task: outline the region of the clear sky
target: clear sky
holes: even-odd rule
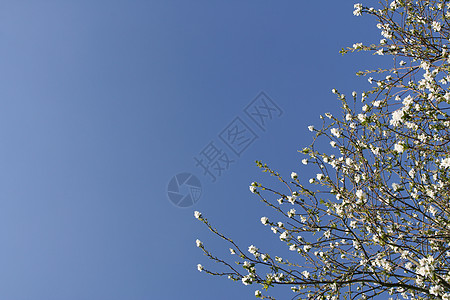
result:
[[[339,102],[331,92],[332,87],[348,93],[369,88],[367,81],[354,75],[356,71],[374,66],[375,58],[368,54],[340,55],[339,50],[356,42],[377,42],[380,38],[373,19],[353,16],[353,1],[196,0],[192,1],[84,0],[4,0],[0,5],[0,299],[19,300],[43,299],[47,300],[192,299],[253,299],[256,286],[247,287],[198,272],[196,266],[198,262],[213,269],[221,266],[209,262],[195,246],[195,239],[201,239],[207,248],[228,257],[228,248],[193,218],[193,210],[199,210],[220,229],[246,248],[251,244],[283,254],[286,250],[275,235],[259,223],[260,217],[271,213],[247,188],[252,181],[275,182],[261,174],[253,161],[261,160],[288,177],[293,170],[306,179],[311,171],[302,167],[299,149],[310,144],[312,137],[306,127],[311,124],[320,125],[319,113],[339,112]],[[167,188],[172,176],[185,172],[195,175],[202,184],[201,199],[193,206],[181,209],[168,200]],[[211,142],[233,161],[213,182],[194,161]],[[245,114],[245,109],[263,90],[280,110],[261,128]],[[251,144],[242,139],[236,154],[222,141],[234,125],[248,127],[254,135]],[[282,297],[286,299],[294,294],[287,290]]]

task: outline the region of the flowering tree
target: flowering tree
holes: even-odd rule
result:
[[[354,15],[368,14],[376,18],[383,37],[379,44],[367,46],[359,42],[341,52],[368,51],[378,55],[392,56],[394,63],[391,69],[357,72],[361,76],[366,76],[374,88],[361,94],[354,92],[350,98],[336,90],[332,90],[342,102],[343,117],[336,117],[326,112],[321,128],[308,127],[315,135],[312,145],[299,151],[306,155],[302,164],[313,164],[317,169],[317,176],[304,183],[294,171],[288,180],[259,161],[258,166],[281,182],[286,188],[282,191],[254,182],[249,189],[279,214],[280,220],[261,219],[299,259],[295,262],[263,252],[252,245],[246,249],[240,247],[213,227],[201,213],[195,211],[195,216],[217,235],[230,243],[230,252],[238,257],[237,265],[215,256],[197,239],[197,246],[211,259],[224,265],[227,271],[217,273],[198,264],[198,269],[212,275],[224,276],[247,285],[258,284],[262,287],[254,293],[257,298],[275,299],[267,294],[269,288],[276,285],[289,286],[294,293],[294,299],[366,299],[380,297],[391,299],[450,299],[450,116],[450,53],[448,47],[450,36],[450,4],[448,0],[396,0],[390,3],[382,0],[377,8],[354,4]],[[316,141],[327,139],[331,147],[322,151]]]

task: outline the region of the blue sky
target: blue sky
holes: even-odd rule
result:
[[[251,244],[281,252],[285,250],[274,235],[260,224],[259,218],[271,212],[247,190],[251,181],[275,182],[261,174],[253,161],[262,160],[286,176],[295,171],[306,179],[311,171],[301,166],[302,156],[296,152],[311,142],[308,124],[320,125],[319,114],[326,112],[339,113],[339,102],[331,92],[334,87],[346,93],[368,89],[367,81],[354,75],[356,71],[373,66],[378,61],[369,54],[339,55],[339,50],[356,42],[377,42],[380,38],[373,19],[352,16],[353,1],[330,1],[320,4],[314,1],[217,0],[179,1],[99,1],[23,1],[0,2],[0,228],[0,299],[23,300],[27,299],[66,300],[99,299],[252,299],[255,288],[209,276],[196,270],[197,262],[215,269],[195,246],[195,239],[200,238],[208,248],[228,256],[228,248],[193,218],[193,210],[199,210],[219,228],[245,247]],[[230,155],[235,161],[213,184],[195,164],[194,159],[210,141],[220,141],[218,135],[239,115],[259,137],[239,157]],[[191,208],[178,208],[167,199],[167,185],[173,175],[188,171],[200,179],[203,189],[200,201]],[[284,112],[271,120],[263,132],[245,117],[244,109],[263,90]],[[284,298],[293,294],[279,291]]]

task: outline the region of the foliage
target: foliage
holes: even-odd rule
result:
[[[258,166],[282,182],[287,189],[279,191],[255,182],[249,189],[286,220],[286,224],[263,217],[260,221],[270,228],[293,253],[298,253],[298,264],[263,252],[252,245],[246,251],[219,232],[198,211],[194,215],[219,236],[232,244],[230,251],[238,256],[237,266],[214,256],[198,239],[197,244],[209,258],[226,266],[228,272],[214,272],[200,265],[198,269],[213,275],[226,276],[233,280],[240,280],[244,285],[261,284],[263,291],[255,291],[255,297],[274,299],[265,293],[273,285],[289,285],[297,299],[367,299],[381,296],[385,299],[450,299],[450,118],[448,114],[450,107],[450,53],[448,47],[450,35],[450,1],[398,0],[391,2],[380,1],[378,9],[355,4],[354,15],[369,15],[376,18],[383,38],[378,45],[365,45],[358,43],[340,52],[369,51],[376,55],[392,56],[394,63],[393,68],[364,71],[356,74],[367,77],[373,88],[359,95],[354,91],[350,98],[336,90],[332,90],[342,102],[343,116],[338,118],[326,112],[321,128],[308,127],[315,135],[312,145],[300,151],[307,157],[301,162],[314,165],[318,171],[317,176],[304,183],[295,172],[288,181],[261,162],[257,162]],[[322,150],[318,145],[319,140],[328,140],[331,148]]]

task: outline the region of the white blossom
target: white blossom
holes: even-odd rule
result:
[[[292,209],[289,210],[288,213],[287,212],[289,218],[293,218],[291,217],[295,216],[296,210],[292,208]]]
[[[356,4],[354,4],[354,9],[353,14],[356,16],[361,16],[362,14],[362,4],[358,3]]]
[[[293,196],[295,195],[291,196],[287,196],[288,202],[292,204],[295,204],[295,200],[297,199],[297,196]]]
[[[438,21],[433,21],[432,24],[432,29],[437,32],[439,32],[440,31],[442,27],[441,23],[437,22]]]
[[[255,257],[256,258],[257,258],[261,255],[258,252],[258,248],[257,248],[253,245],[251,245],[250,247],[249,245],[248,252],[254,255]]]
[[[380,55],[384,55],[384,51],[382,48],[378,50],[375,52],[375,54]]]
[[[336,128],[333,128],[330,130],[333,135],[339,138],[341,136],[341,132],[340,129]]]
[[[402,143],[396,143],[394,146],[394,150],[399,153],[405,152],[404,151],[404,147]]]
[[[269,219],[267,217],[263,217],[261,218],[261,222],[263,225],[267,225],[269,223]]]
[[[252,282],[253,281],[250,275],[247,275],[243,277],[242,278],[241,280],[244,285],[250,285]]]
[[[284,231],[279,237],[281,241],[283,241],[287,240],[289,232],[288,234],[288,231]]]
[[[399,109],[399,110],[394,111],[392,115],[392,120],[391,118],[390,124],[394,126],[397,126],[403,121],[404,111],[403,109]]]
[[[443,287],[442,287],[438,285],[433,285],[435,286],[430,287],[430,294],[432,294],[436,296],[439,296],[442,292],[444,290]]]
[[[412,102],[413,104],[413,99],[409,94],[403,101],[403,105],[407,107],[411,106]]]
[[[356,197],[361,200],[367,199],[366,198],[367,196],[366,195],[362,190],[357,190],[356,193]]]
[[[392,188],[394,191],[398,191],[402,188],[401,187],[400,185],[396,183],[392,183]]]
[[[440,167],[443,168],[450,168],[450,157],[449,157],[442,159],[441,164],[440,162]]]

